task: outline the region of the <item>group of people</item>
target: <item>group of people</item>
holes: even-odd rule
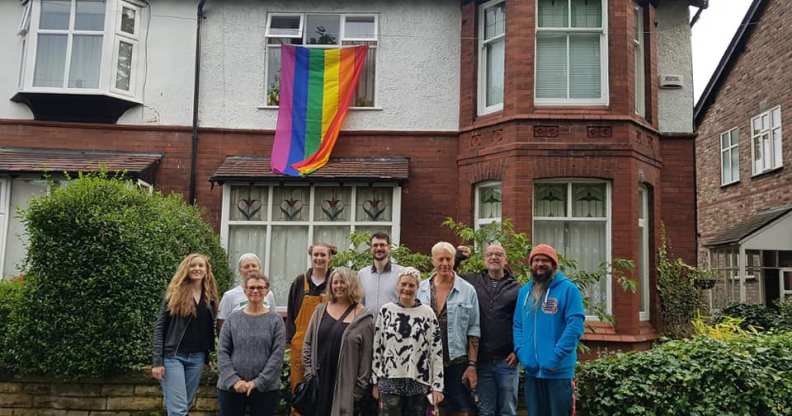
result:
[[[152,376],[160,381],[168,415],[186,415],[197,390],[202,369],[215,345],[215,331],[219,331],[217,388],[221,415],[274,415],[279,399],[280,375],[287,344],[289,348],[291,389],[302,383],[317,380],[315,415],[425,415],[429,411],[450,415],[516,415],[520,364],[525,370],[524,396],[528,415],[571,415],[574,411],[574,374],[577,344],[583,332],[584,314],[581,292],[558,268],[557,254],[552,247],[540,243],[529,254],[531,281],[521,286],[511,274],[504,248],[496,243],[485,248],[485,271],[459,276],[454,265],[467,255],[447,242],[438,242],[430,250],[434,269],[429,279],[422,280],[419,270],[394,264],[390,258],[391,240],[386,233],[375,233],[370,240],[373,263],[357,272],[347,268],[330,268],[334,246],[317,243],[308,248],[312,267],[291,282],[285,322],[274,310],[274,297],[257,255],[241,255],[238,265],[242,283],[219,298],[208,257],[194,253],[183,259],[165,294],[154,333]]]

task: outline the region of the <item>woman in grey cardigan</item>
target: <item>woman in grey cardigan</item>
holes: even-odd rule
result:
[[[348,268],[337,268],[331,274],[326,296],[327,303],[320,304],[313,313],[304,341],[303,358],[306,379],[319,376],[319,398],[317,406],[318,412],[315,416],[346,416],[360,413],[360,409],[356,410],[369,395],[374,327],[373,317],[360,302],[362,298],[362,291],[356,273]]]
[[[263,304],[270,286],[267,278],[256,271],[244,276],[243,286],[249,302],[244,309],[233,312],[222,326],[218,351],[219,376],[217,384],[220,409],[223,416],[245,416],[245,408],[250,406],[250,414],[254,416],[269,416],[274,415],[279,398],[280,382],[280,374],[283,361],[285,345],[285,325],[279,315]]]

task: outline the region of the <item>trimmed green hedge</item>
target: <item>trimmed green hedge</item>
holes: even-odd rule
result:
[[[13,360],[9,352],[11,341],[8,336],[9,326],[12,312],[17,308],[22,299],[23,293],[23,283],[21,279],[16,278],[12,280],[4,280],[0,279],[0,370],[9,371],[12,367]]]
[[[11,314],[9,352],[16,366],[15,371],[24,374],[64,376],[106,376],[138,369],[150,363],[152,330],[164,289],[184,256],[192,252],[209,254],[220,290],[226,287],[231,276],[225,254],[214,231],[202,218],[198,209],[187,205],[179,196],[164,196],[139,190],[131,182],[107,178],[102,174],[80,177],[64,187],[56,187],[50,195],[32,200],[24,214],[29,240],[23,301]]]
[[[581,364],[577,376],[577,386],[580,396],[581,415],[780,415],[792,415],[792,333],[784,333],[741,337],[735,341],[723,342],[704,337],[669,342],[646,352],[621,353]]]
[[[746,329],[750,326],[762,331],[780,330],[781,331],[792,331],[792,302],[778,303],[772,306],[743,304],[734,304],[724,308],[714,322],[720,322],[724,316],[739,318],[744,319],[740,326]]]

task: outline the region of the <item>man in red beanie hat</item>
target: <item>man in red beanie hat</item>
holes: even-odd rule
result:
[[[554,248],[546,244],[539,244],[533,248],[529,256],[532,279],[522,287],[518,296],[513,325],[514,350],[525,371],[525,399],[528,416],[567,416],[571,414],[573,403],[573,384],[577,345],[583,333],[585,316],[581,292],[558,268],[558,257]]]

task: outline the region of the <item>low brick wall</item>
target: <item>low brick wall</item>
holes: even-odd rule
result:
[[[128,376],[104,379],[68,380],[57,380],[50,378],[0,376],[0,416],[146,416],[165,415],[160,385],[151,378],[136,374]],[[215,375],[203,378],[198,392],[196,401],[190,415],[195,416],[208,416],[217,414],[217,407],[215,384]]]

